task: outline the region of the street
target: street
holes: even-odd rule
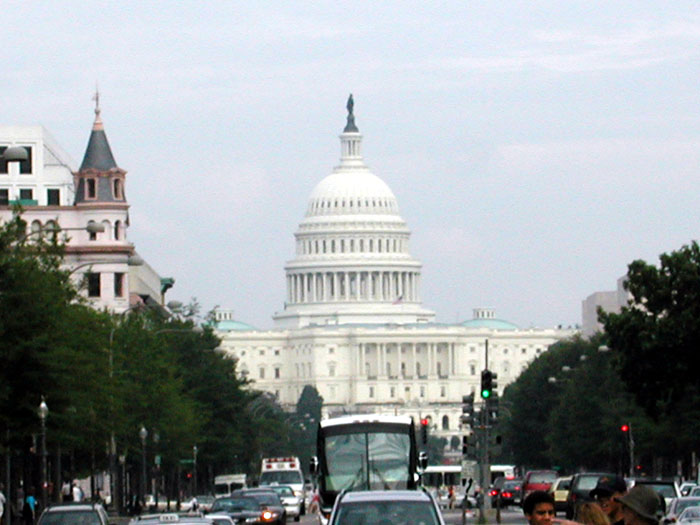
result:
[[[519,523],[526,523],[521,510],[519,507],[511,507],[501,511],[501,524],[508,525]],[[448,525],[461,525],[462,521],[461,510],[457,509],[448,510],[444,508],[443,513],[443,518]],[[301,518],[299,523],[303,525],[317,525],[318,521],[317,516],[308,514]],[[466,524],[471,525],[476,525],[476,516],[474,512],[469,510],[467,514]],[[497,523],[495,516],[495,511],[493,511],[494,515],[492,519],[487,519],[487,523],[491,525]],[[293,521],[288,521],[288,523],[293,523]]]

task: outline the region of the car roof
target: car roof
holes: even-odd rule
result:
[[[345,493],[342,498],[342,503],[372,502],[377,501],[420,501],[431,502],[430,497],[422,491],[416,490],[392,490],[388,491],[355,491]]]

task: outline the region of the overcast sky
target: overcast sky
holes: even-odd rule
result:
[[[285,294],[284,262],[294,256],[294,234],[313,188],[338,162],[347,95],[353,92],[357,125],[364,136],[363,152],[368,166],[392,188],[412,233],[410,252],[423,263],[422,300],[444,322],[469,319],[474,307],[494,307],[498,316],[524,327],[580,324],[582,300],[596,290],[611,290],[634,258],[657,263],[659,255],[697,239],[700,226],[700,5],[699,1],[603,1],[307,2],[81,2],[65,0],[59,2],[3,1],[0,124],[43,124],[77,163],[82,159],[94,114],[91,98],[99,82],[103,121],[118,165],[127,171],[127,197],[131,205],[129,237],[138,251],[160,274],[177,280],[167,298],[235,309],[237,318],[261,328],[272,327],[271,314],[282,308]]]

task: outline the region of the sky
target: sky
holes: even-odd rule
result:
[[[42,124],[79,165],[94,118],[92,96],[99,85],[103,121],[116,161],[127,172],[126,193],[131,206],[129,236],[139,254],[161,275],[176,278],[168,300],[197,300],[205,311],[215,306],[234,309],[236,318],[260,328],[272,328],[271,314],[283,308],[285,293],[284,263],[294,257],[294,235],[314,186],[338,164],[347,95],[353,93],[366,164],[391,187],[412,233],[409,252],[423,263],[422,300],[443,323],[471,319],[474,307],[495,308],[497,316],[525,328],[580,324],[582,300],[595,291],[612,290],[633,259],[656,263],[661,253],[673,251],[699,237],[700,215],[700,4],[696,1],[504,1],[153,2],[3,1],[0,125]]]

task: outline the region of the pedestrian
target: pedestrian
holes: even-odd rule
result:
[[[554,499],[552,495],[545,491],[534,491],[527,496],[523,502],[523,511],[525,516],[528,521],[529,525],[552,525],[555,514]]]
[[[612,525],[623,525],[624,521],[622,513],[622,505],[618,502],[618,498],[620,498],[627,493],[627,487],[624,479],[618,476],[602,476],[598,481],[596,487],[588,494],[596,501],[600,507],[608,516]]]
[[[37,502],[34,496],[34,487],[30,487],[24,500],[24,503],[22,511],[23,520],[26,525],[33,525],[34,523]]]
[[[661,497],[654,490],[647,486],[641,485],[637,485],[630,490],[627,494],[616,499],[622,506],[622,512],[624,519],[624,525],[658,525],[662,515],[662,510]]]
[[[584,525],[611,525],[610,519],[608,516],[598,504],[593,502],[586,502],[577,506],[574,521]]]
[[[83,499],[83,492],[78,483],[79,483],[77,479],[76,478],[73,482],[72,487],[72,501],[77,502],[81,502]]]
[[[0,484],[0,524],[2,521],[3,515],[6,502],[6,498],[4,494],[4,485],[1,481]]]
[[[453,485],[450,485],[448,489],[448,505],[449,509],[453,509],[455,504],[456,498],[454,487]]]
[[[71,485],[68,480],[64,480],[61,490],[62,500],[64,502],[68,502],[72,501],[72,489]]]

